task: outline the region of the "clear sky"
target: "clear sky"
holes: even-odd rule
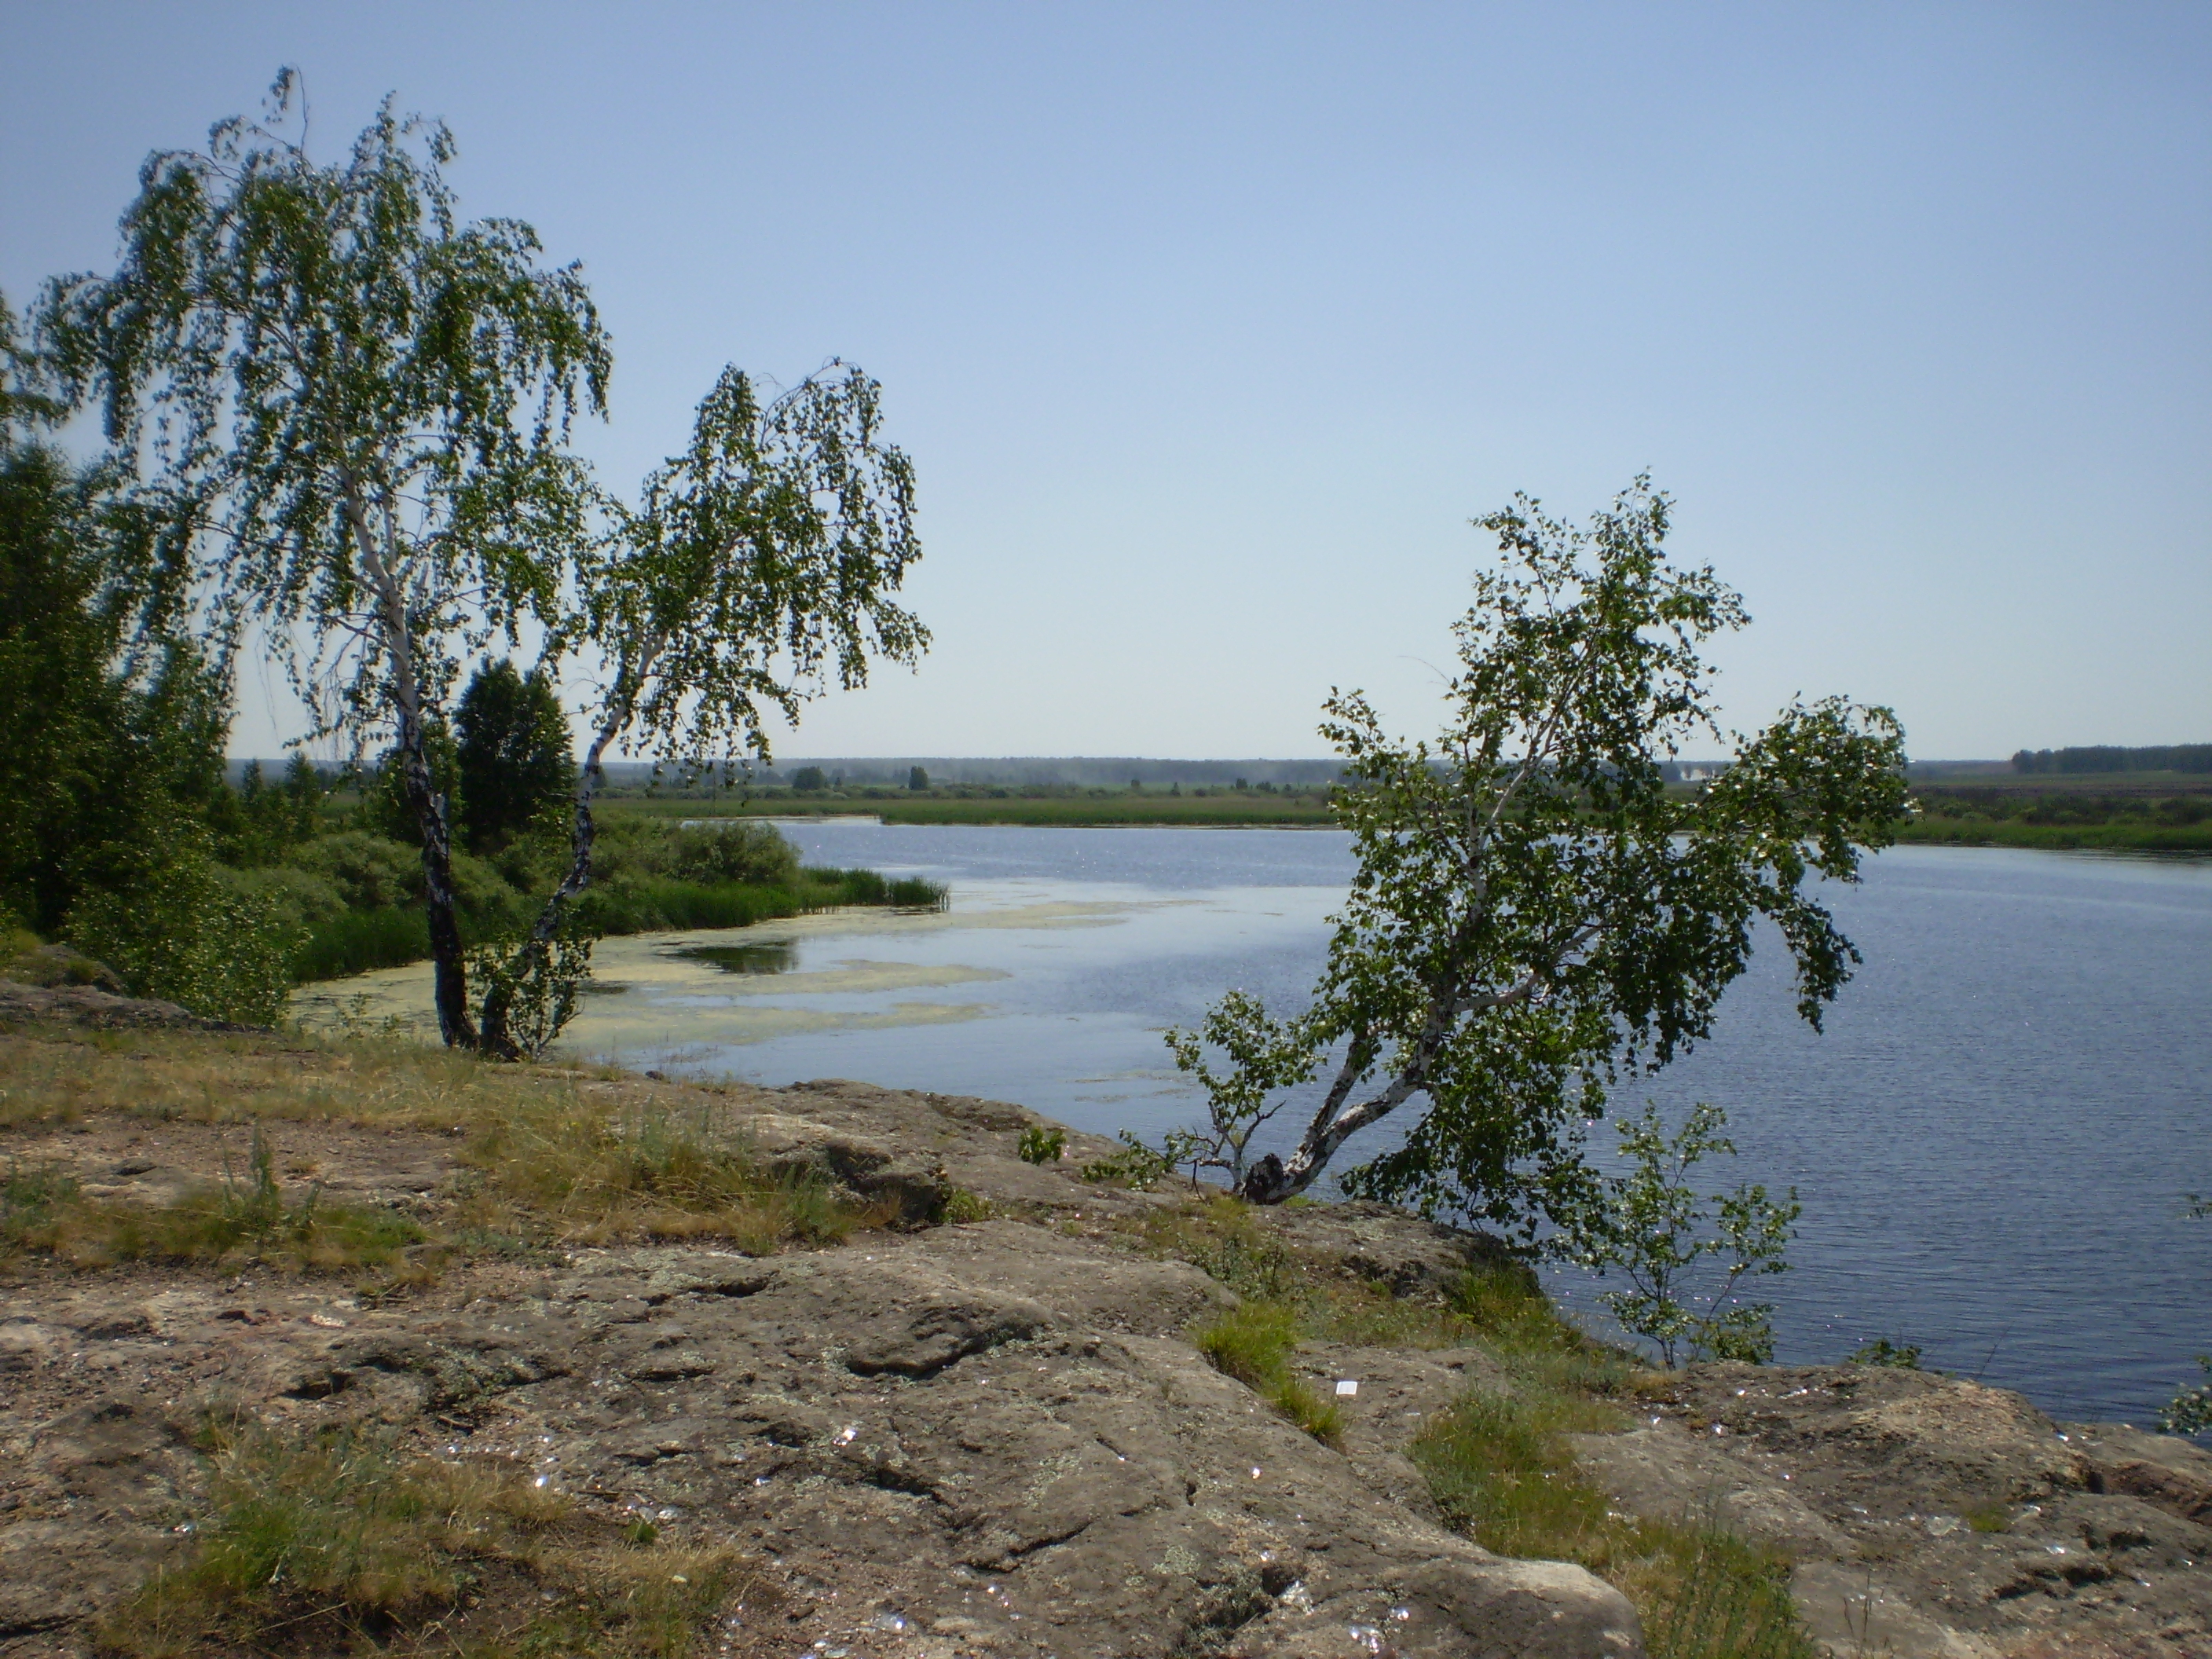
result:
[[[111,263],[116,221],[149,149],[198,143],[216,118],[252,110],[280,64],[305,71],[315,150],[335,158],[385,91],[455,129],[464,209],[532,221],[556,259],[583,261],[617,349],[612,421],[585,435],[608,481],[626,485],[684,438],[694,404],[726,361],[788,383],[838,354],[883,380],[891,432],[917,465],[927,559],[909,592],[937,638],[921,672],[814,705],[787,753],[1306,755],[1329,686],[1365,686],[1401,727],[1425,727],[1480,539],[1466,521],[1524,489],[1577,519],[1646,466],[1679,501],[1678,555],[1713,564],[1747,594],[1754,627],[1717,649],[1727,717],[1749,729],[1796,691],[1893,703],[1921,758],[2001,755],[2023,745],[2212,741],[2212,5],[2186,4],[955,5],[37,4],[3,0],[9,91],[0,104],[0,286],[19,307],[44,275]],[[267,754],[298,724],[283,689],[248,672],[234,750]]]

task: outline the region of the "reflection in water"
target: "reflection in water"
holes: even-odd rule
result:
[[[787,939],[731,944],[701,944],[680,942],[665,948],[662,954],[705,963],[725,973],[744,975],[770,975],[788,972],[797,963],[796,942]]]

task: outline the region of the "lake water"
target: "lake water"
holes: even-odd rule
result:
[[[1905,848],[1881,854],[1862,887],[1832,890],[1830,904],[1868,959],[1817,1036],[1795,1018],[1783,951],[1771,939],[1726,1000],[1714,1039],[1617,1106],[1709,1100],[1728,1110],[1740,1154],[1718,1176],[1797,1188],[1805,1209],[1788,1275],[1769,1281],[1783,1362],[1832,1362],[1875,1335],[1922,1346],[1926,1363],[2020,1389],[2057,1416],[2144,1422],[2212,1346],[2212,1222],[2184,1219],[2186,1194],[2212,1188],[2212,864],[1978,849]],[[1201,1098],[1172,1068],[1160,1036],[1234,985],[1296,1008],[1310,988],[1351,869],[1346,837],[1331,831],[902,827],[843,819],[785,824],[806,861],[928,875],[952,884],[952,908],[943,915],[811,917],[750,930],[773,948],[736,957],[697,954],[729,934],[605,940],[599,975],[628,989],[592,998],[563,1047],[629,1064],[777,1084],[826,1075],[1013,1100],[1090,1131],[1158,1133],[1194,1120]],[[1559,1274],[1554,1286],[1569,1305],[1595,1311],[1587,1279]],[[401,969],[364,982],[403,1002],[420,994]]]

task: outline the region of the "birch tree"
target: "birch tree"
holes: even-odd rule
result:
[[[342,161],[320,164],[307,153],[298,79],[288,70],[272,87],[265,125],[230,118],[212,129],[206,150],[155,153],[122,222],[122,258],[112,276],[79,275],[48,283],[37,311],[42,355],[76,398],[98,398],[112,449],[137,480],[137,501],[161,522],[167,561],[207,590],[210,638],[228,648],[250,623],[309,700],[324,731],[390,736],[421,835],[439,1024],[447,1043],[476,1045],[453,881],[447,802],[432,776],[424,737],[467,658],[535,624],[556,650],[574,625],[568,594],[592,537],[594,491],[568,443],[575,416],[603,411],[611,353],[578,267],[547,268],[536,233],[513,219],[462,222],[442,173],[455,149],[443,125],[396,115],[389,98]]]
[[[1793,964],[1798,1012],[1815,1027],[1860,957],[1820,902],[1812,878],[1856,881],[1864,853],[1887,844],[1908,809],[1901,731],[1890,711],[1834,698],[1792,706],[1756,738],[1729,739],[1717,724],[1704,644],[1748,621],[1741,599],[1707,568],[1678,568],[1664,555],[1671,503],[1641,477],[1581,531],[1548,518],[1526,496],[1477,523],[1498,538],[1498,563],[1476,574],[1474,603],[1456,626],[1458,670],[1446,688],[1446,722],[1434,743],[1395,741],[1359,692],[1333,693],[1322,730],[1346,762],[1334,810],[1352,836],[1357,869],[1310,1007],[1285,1021],[1243,993],[1218,1004],[1202,1035],[1227,1064],[1206,1075],[1216,1132],[1291,1103],[1282,1085],[1314,1079],[1321,1092],[1292,1150],[1247,1161],[1241,1139],[1221,1161],[1247,1199],[1273,1203],[1310,1188],[1355,1135],[1406,1113],[1398,1144],[1340,1178],[1346,1190],[1537,1230],[1587,1178],[1578,1138],[1620,1076],[1660,1067],[1709,1035],[1719,997],[1747,965],[1756,923],[1771,922]],[[1694,793],[1667,786],[1664,768],[1690,742],[1735,748],[1723,775]],[[1186,1069],[1197,1071],[1202,1046],[1180,1032],[1170,1038]]]

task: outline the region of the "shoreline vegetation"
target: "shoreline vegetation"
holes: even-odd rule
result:
[[[610,819],[659,820],[870,817],[889,824],[1061,827],[1225,827],[1334,828],[1327,790],[1223,786],[1135,790],[1036,784],[1004,787],[959,786],[919,790],[867,786],[801,791],[781,786],[716,791],[611,791],[601,799]],[[2154,854],[2212,854],[2212,778],[2201,774],[2133,774],[1980,778],[1915,787],[1920,811],[1896,831],[1899,844],[2004,847],[2043,850],[2105,850]]]
[[[943,884],[914,878],[890,878],[869,869],[808,866],[790,880],[769,885],[733,882],[710,884],[665,878],[640,882],[611,902],[580,905],[599,935],[607,937],[670,930],[732,928],[843,908],[941,908],[949,896]],[[369,909],[343,911],[311,925],[294,969],[297,982],[307,984],[424,961],[429,955],[427,915],[420,906],[382,906]],[[464,940],[473,945],[477,930],[464,917]]]

